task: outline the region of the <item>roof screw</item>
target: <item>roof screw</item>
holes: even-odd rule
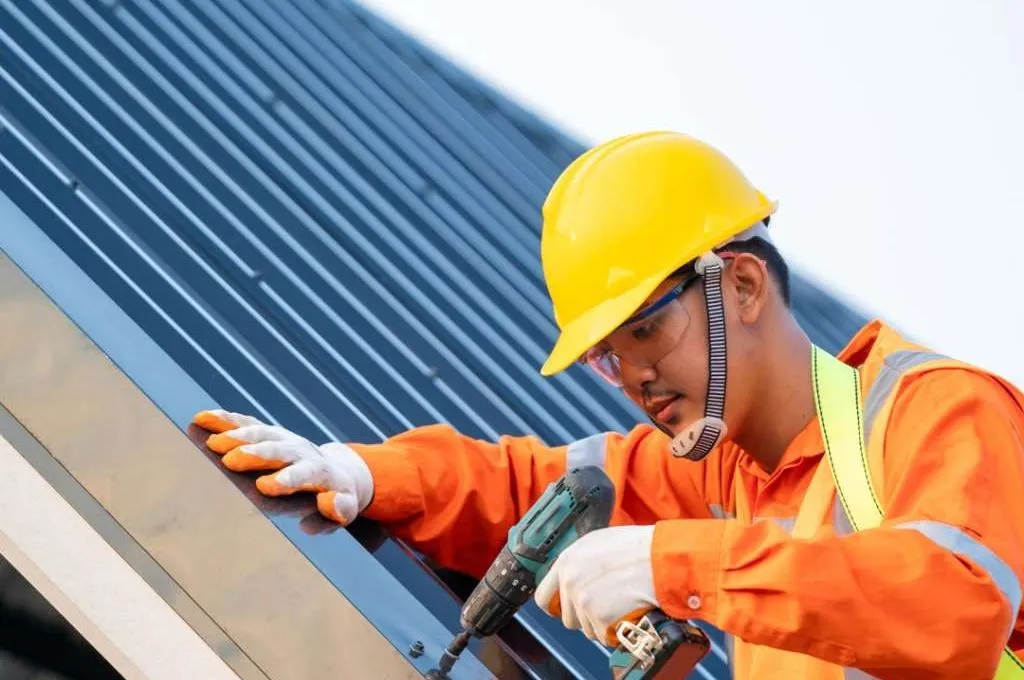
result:
[[[423,655],[425,650],[424,645],[422,641],[417,640],[410,646],[409,651],[410,656],[415,658]]]

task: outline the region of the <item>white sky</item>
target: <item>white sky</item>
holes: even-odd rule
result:
[[[640,129],[673,128],[704,138],[727,152],[759,187],[781,203],[772,233],[785,254],[801,271],[870,314],[881,316],[923,343],[1002,373],[1024,387],[1024,363],[1017,349],[1024,333],[1024,185],[1024,3],[1019,0],[863,0],[853,3],[789,0],[724,2],[679,0],[523,0],[502,3],[474,0],[362,0],[367,5],[586,143]]]

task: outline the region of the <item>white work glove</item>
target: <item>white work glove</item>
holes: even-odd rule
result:
[[[654,590],[651,554],[654,526],[618,526],[596,530],[584,535],[557,557],[550,570],[534,592],[537,605],[554,617],[560,612],[564,625],[571,629],[581,629],[588,638],[610,646],[619,644],[614,629],[622,619],[636,623],[646,612],[659,607]]]
[[[274,474],[258,477],[256,484],[260,492],[269,496],[280,496],[302,491],[317,492],[317,505],[321,514],[343,525],[349,524],[369,505],[373,495],[372,475],[365,461],[349,447],[340,443],[328,443],[318,447],[306,439],[284,428],[265,424],[253,417],[217,409],[199,412],[194,419],[195,424],[214,433],[206,441],[208,448],[221,455],[223,464],[232,471],[280,470]]]

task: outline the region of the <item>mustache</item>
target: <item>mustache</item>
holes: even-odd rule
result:
[[[667,390],[655,390],[649,385],[644,385],[641,392],[642,402],[645,407],[649,407],[651,403],[659,399],[681,396],[678,392]]]

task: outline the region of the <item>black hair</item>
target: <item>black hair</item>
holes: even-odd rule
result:
[[[786,307],[790,307],[791,299],[791,290],[789,268],[783,257],[774,244],[760,237],[754,237],[747,240],[731,242],[722,250],[737,253],[748,253],[763,260],[770,275],[776,282]]]

